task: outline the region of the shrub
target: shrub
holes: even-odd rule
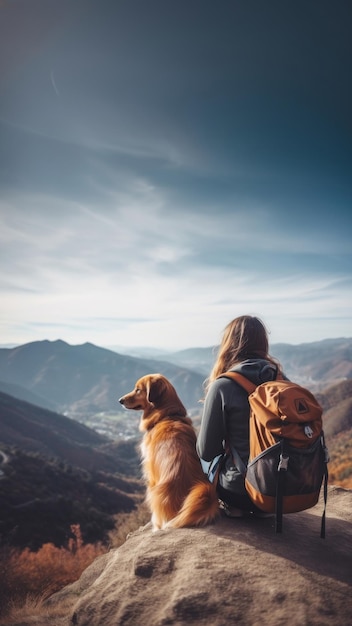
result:
[[[2,582],[0,589],[0,605],[4,616],[11,607],[27,602],[28,597],[44,599],[68,584],[78,579],[86,567],[98,556],[106,552],[108,548],[101,543],[91,544],[84,544],[82,537],[80,525],[71,525],[71,531],[72,535],[66,547],[57,547],[51,543],[44,544],[38,551],[34,552],[28,548],[22,549],[5,547],[1,550],[0,575]]]

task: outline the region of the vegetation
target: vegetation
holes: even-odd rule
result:
[[[121,464],[126,463],[127,472],[132,474],[131,479],[124,476],[96,470],[90,472],[56,458],[48,459],[38,454],[0,445],[2,452],[6,458],[6,463],[1,463],[0,496],[0,575],[2,582],[0,590],[0,616],[4,619],[17,616],[22,620],[26,613],[44,612],[45,599],[68,584],[75,581],[95,558],[124,542],[127,534],[147,521],[147,515],[140,504],[144,494],[144,488],[140,481],[132,476],[139,471],[139,460],[134,441],[107,443],[107,453],[118,456]]]
[[[0,588],[0,624],[16,618],[25,619],[27,613],[33,616],[37,613],[41,614],[45,611],[51,611],[45,604],[45,600],[54,593],[78,579],[82,573],[97,557],[102,555],[112,548],[116,548],[124,542],[128,534],[146,523],[150,516],[144,504],[140,504],[132,513],[123,513],[115,517],[115,525],[113,530],[110,534],[108,545],[101,542],[94,543],[85,543],[79,525],[70,525],[70,538],[65,546],[58,547],[51,543],[45,543],[37,551],[33,551],[28,548],[20,549],[7,546],[0,549],[0,577],[2,581]]]
[[[352,429],[340,433],[331,440],[328,440],[328,445],[330,457],[329,470],[329,480],[330,484],[340,486],[346,489],[352,489]]]
[[[108,542],[108,533],[115,525],[114,517],[115,513],[132,511],[141,497],[142,486],[138,481],[102,472],[91,473],[57,460],[46,460],[38,454],[27,454],[21,451],[6,448],[9,460],[3,467],[3,474],[0,481],[0,545],[6,545],[33,550],[38,550],[43,544],[50,543],[58,547],[67,547],[72,537],[70,531],[71,526],[79,524],[84,543]]]
[[[6,615],[10,608],[23,603],[27,601],[28,597],[45,599],[53,593],[77,579],[85,568],[98,556],[107,551],[107,547],[99,542],[95,544],[84,544],[79,524],[70,526],[71,536],[66,547],[58,547],[51,543],[44,543],[36,553],[27,548],[22,550],[17,548],[3,548],[1,552],[0,573],[2,584],[0,588],[0,605],[2,609],[2,616]]]

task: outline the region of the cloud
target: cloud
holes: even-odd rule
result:
[[[257,3],[255,17],[246,5],[203,3],[201,13],[197,2],[170,4],[153,0],[147,5],[136,0],[126,3],[99,2],[63,2],[55,8],[60,19],[52,19],[45,2],[25,0],[31,19],[20,23],[23,33],[15,64],[7,66],[0,109],[0,216],[2,331],[6,343],[47,333],[49,337],[114,344],[204,345],[217,341],[218,334],[230,318],[247,311],[265,317],[275,336],[292,340],[350,333],[349,292],[351,273],[351,200],[349,128],[350,113],[346,58],[350,40],[344,8],[335,6],[333,17],[317,4],[312,18],[311,9],[294,5],[278,10]],[[0,44],[4,60],[10,57],[22,3],[11,3]]]
[[[166,198],[149,184],[137,182],[130,197],[125,193],[113,195],[114,203],[99,209],[40,196],[26,197],[26,211],[18,197],[10,212],[8,204],[2,212],[3,226],[2,231],[3,267],[6,273],[6,284],[2,285],[4,295],[3,328],[19,337],[31,331],[36,338],[40,332],[51,338],[63,337],[74,342],[94,341],[100,345],[124,344],[135,345],[155,345],[173,348],[216,343],[220,331],[231,317],[247,312],[263,316],[277,332],[291,323],[297,328],[297,320],[304,318],[314,331],[314,320],[323,315],[336,319],[349,316],[347,303],[348,273],[320,272],[314,266],[308,269],[301,264],[301,247],[288,267],[282,267],[282,250],[271,253],[269,263],[274,266],[270,273],[259,259],[269,251],[258,249],[258,239],[253,234],[253,223],[257,222],[258,215],[246,214],[204,217],[201,230],[196,229],[199,215],[170,209]],[[253,257],[253,263],[241,262],[244,251]],[[213,249],[218,258],[206,260],[206,252]],[[290,341],[300,338],[291,330]],[[231,232],[236,221],[235,237]],[[261,238],[269,234],[261,230]]]

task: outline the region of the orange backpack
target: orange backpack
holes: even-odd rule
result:
[[[240,373],[229,371],[220,376],[232,379],[244,388],[249,395],[250,415],[249,431],[250,435],[250,451],[247,469],[236,450],[231,446],[231,451],[236,467],[245,477],[245,485],[250,498],[257,507],[268,513],[276,513],[276,532],[282,532],[282,513],[293,513],[313,507],[318,501],[322,484],[324,479],[324,508],[321,526],[321,537],[325,538],[325,519],[328,475],[327,464],[329,460],[322,425],[322,408],[309,390],[287,380],[280,379],[263,383],[256,386]]]

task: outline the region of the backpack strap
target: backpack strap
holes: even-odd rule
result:
[[[249,395],[256,389],[256,385],[249,380],[249,379],[237,372],[228,371],[218,376],[231,379],[238,383]],[[245,478],[246,472],[246,467],[243,461],[238,452],[234,447],[229,445],[230,450],[237,469]]]
[[[328,491],[327,493],[328,485],[328,472],[327,465],[326,465],[324,477],[324,485],[323,489],[324,499],[324,508],[321,521],[321,530],[320,537],[324,539],[325,538],[326,522],[326,513],[327,499]]]
[[[244,478],[246,475],[247,470],[243,461],[238,452],[233,446],[229,445],[229,448],[231,452],[234,461],[237,469],[242,475]]]
[[[236,382],[247,391],[248,395],[249,395],[254,392],[257,386],[253,383],[247,378],[241,374],[237,372],[232,371],[228,371],[218,376],[220,377],[224,377],[229,378],[235,381]]]
[[[275,509],[275,533],[282,533],[283,515],[283,495],[285,486],[286,476],[289,458],[285,450],[285,442],[283,438],[281,441],[281,450],[277,472],[276,488]]]
[[[323,433],[321,438],[321,442],[325,456],[325,466],[324,479],[323,477],[324,483],[323,491],[324,503],[324,508],[322,516],[321,525],[321,530],[320,537],[325,539],[326,517],[326,511],[328,492],[328,480],[329,476],[328,473],[328,469],[329,455],[328,450],[325,444],[325,438]]]

